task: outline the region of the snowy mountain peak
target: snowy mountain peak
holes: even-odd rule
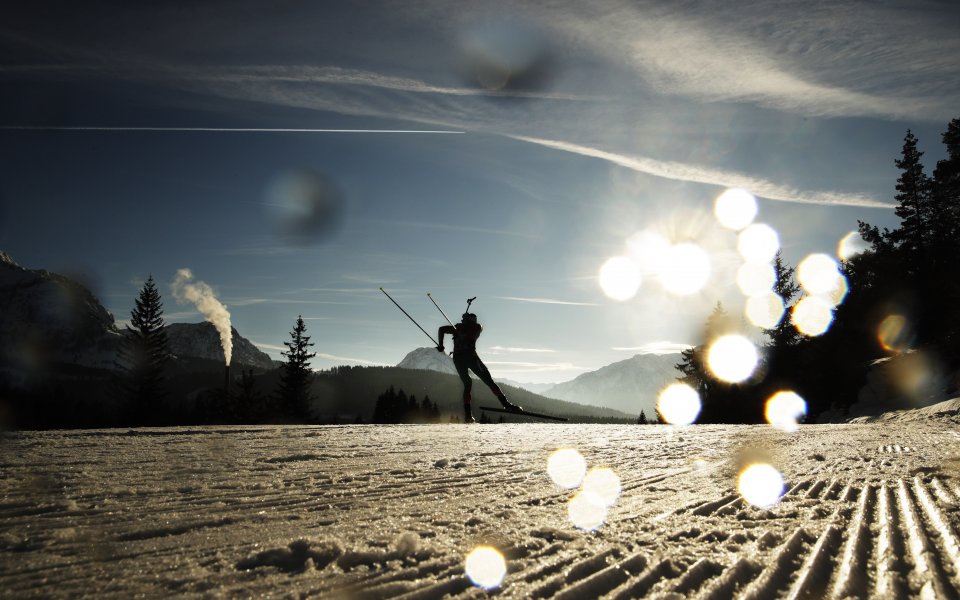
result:
[[[16,262],[9,254],[4,251],[0,250],[0,264],[3,264],[15,267],[20,268],[20,267]]]
[[[444,353],[439,352],[433,347],[422,347],[414,350],[407,354],[405,358],[397,365],[399,368],[427,370],[437,371],[443,373],[456,374],[456,369],[450,356]]]

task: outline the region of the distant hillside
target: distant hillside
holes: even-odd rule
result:
[[[568,382],[558,384],[542,392],[547,397],[609,408],[637,416],[642,409],[648,417],[655,414],[657,397],[663,388],[676,380],[679,373],[674,367],[681,359],[679,354],[639,354],[628,359],[611,364],[594,371],[582,374]]]
[[[317,399],[314,405],[314,414],[323,420],[336,416],[360,416],[369,423],[377,397],[392,385],[398,390],[403,389],[407,395],[415,395],[420,401],[426,394],[447,414],[462,416],[462,384],[457,376],[433,371],[390,367],[342,367],[317,374],[312,389]],[[632,422],[637,417],[619,411],[546,398],[512,386],[503,386],[504,391],[512,401],[530,410],[567,417],[574,421],[622,420]],[[475,417],[480,418],[479,405],[499,406],[489,389],[479,383],[474,386],[473,403]],[[262,379],[267,387],[278,374],[274,372]],[[516,419],[508,415],[507,420]]]

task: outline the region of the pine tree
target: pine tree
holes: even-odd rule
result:
[[[929,244],[933,226],[930,213],[930,192],[931,184],[923,169],[920,159],[924,153],[917,150],[917,139],[908,128],[902,149],[902,157],[895,161],[896,166],[902,171],[896,185],[897,193],[895,197],[898,203],[894,211],[901,220],[901,226],[890,233],[890,239],[895,245],[914,259],[908,262],[913,263],[915,269],[920,268]]]
[[[793,325],[789,310],[795,298],[799,296],[801,290],[794,278],[795,269],[787,264],[782,257],[782,253],[778,251],[774,260],[775,283],[772,291],[780,297],[786,309],[779,323],[773,329],[763,329],[763,333],[769,338],[771,348],[783,348],[795,345],[803,338]]]
[[[144,284],[135,302],[135,307],[131,312],[131,318],[119,345],[117,365],[119,376],[119,393],[129,412],[129,417],[134,424],[143,424],[157,420],[157,404],[164,396],[164,367],[169,358],[168,344],[163,318],[163,305],[152,274]]]
[[[282,411],[289,416],[299,419],[306,419],[309,415],[311,403],[313,399],[310,390],[313,374],[308,362],[317,355],[308,351],[314,344],[310,343],[310,337],[305,335],[306,329],[302,316],[298,316],[294,329],[290,332],[291,340],[284,343],[288,350],[280,353],[287,358],[287,362],[282,365],[280,381],[277,396]]]
[[[947,131],[942,134],[942,142],[946,146],[947,158],[938,162],[933,173],[931,210],[934,220],[934,238],[941,243],[941,248],[956,248],[956,242],[960,233],[960,119],[953,119],[948,125]],[[952,255],[949,260],[953,260]]]
[[[645,411],[642,409],[639,415],[637,422],[637,424],[642,425],[648,424],[648,420],[645,414]]]

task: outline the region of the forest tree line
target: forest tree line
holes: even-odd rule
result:
[[[898,355],[924,357],[916,367],[946,374],[960,371],[960,119],[953,119],[942,136],[947,158],[938,161],[929,175],[924,165],[916,136],[907,129],[900,156],[894,161],[899,171],[894,197],[899,226],[888,230],[858,220],[858,232],[870,248],[839,263],[849,289],[844,301],[836,308],[830,328],[822,336],[803,336],[792,323],[790,310],[804,295],[794,276],[796,271],[778,255],[775,260],[775,291],[787,309],[778,326],[763,331],[762,362],[753,379],[739,384],[724,383],[711,374],[705,360],[710,343],[720,336],[743,330],[742,320],[731,316],[719,302],[705,324],[701,344],[682,353],[678,379],[696,389],[702,400],[700,423],[763,423],[765,403],[777,391],[792,390],[806,399],[811,417],[833,408],[843,414],[854,404],[866,382],[868,370],[877,360]],[[921,389],[926,396],[957,391],[958,382],[945,381],[943,390]]]

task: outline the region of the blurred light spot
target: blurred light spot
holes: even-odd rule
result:
[[[301,169],[282,173],[271,182],[266,191],[265,207],[278,235],[296,243],[305,243],[317,241],[330,234],[335,233],[339,226],[344,203],[343,195],[331,180],[320,173],[307,169]]]
[[[861,237],[857,231],[850,231],[847,235],[842,238],[838,246],[838,255],[841,260],[849,260],[855,256],[862,253],[868,249],[868,245]]]
[[[912,347],[915,339],[914,331],[911,323],[905,316],[897,314],[893,314],[886,317],[881,323],[878,328],[878,339],[885,350],[896,352],[903,352]]]
[[[807,415],[807,406],[805,400],[795,392],[789,391],[780,391],[769,398],[766,404],[765,415],[769,424],[778,429],[789,432],[793,432],[799,430],[799,422]]]
[[[710,260],[705,251],[697,245],[692,243],[682,243],[670,247],[661,266],[660,273],[661,282],[669,292],[679,295],[688,295],[700,291],[706,284],[709,279],[711,272]]]
[[[781,297],[772,291],[766,291],[764,293],[752,296],[747,300],[745,308],[745,314],[748,320],[755,326],[766,329],[773,329],[779,324],[785,311],[784,305]]]
[[[496,587],[502,583],[507,571],[504,557],[497,549],[490,546],[482,545],[477,547],[467,555],[465,563],[466,574],[475,585],[488,589]]]
[[[781,474],[775,468],[768,464],[752,464],[741,473],[738,479],[738,491],[746,502],[753,506],[761,508],[770,508],[778,502],[784,491],[784,484]]]
[[[582,484],[581,494],[591,495],[599,504],[608,507],[613,506],[618,500],[621,490],[621,484],[620,479],[612,469],[605,467],[596,467],[591,469],[586,475]]]
[[[743,294],[748,297],[768,292],[773,288],[776,279],[774,267],[768,263],[767,264],[753,263],[748,263],[743,264],[738,270],[737,277],[737,284]]]
[[[628,300],[635,295],[641,284],[641,275],[637,266],[630,258],[619,256],[608,259],[602,266],[599,273],[599,281],[601,288],[606,295],[612,299],[620,301]]]
[[[758,352],[755,346],[746,338],[740,335],[726,335],[713,342],[708,350],[707,363],[712,373],[718,378],[726,382],[735,383],[746,380],[754,371],[759,360]]]
[[[664,420],[668,423],[676,425],[687,425],[693,423],[699,415],[701,408],[701,400],[698,394],[691,386],[681,383],[674,383],[663,389],[658,398],[657,410]]]
[[[809,294],[828,294],[836,288],[841,277],[836,261],[826,254],[811,254],[801,261],[797,268],[797,277],[800,284]]]
[[[792,320],[797,330],[805,335],[813,337],[821,335],[829,329],[833,319],[833,306],[824,298],[817,296],[806,296],[794,305],[792,312]]]
[[[841,274],[837,280],[836,285],[833,290],[826,294],[823,298],[831,303],[835,307],[839,306],[842,303],[849,291],[849,287],[846,276]]]
[[[466,68],[483,88],[494,91],[510,88],[529,88],[543,85],[548,77],[548,58],[545,39],[540,30],[517,16],[501,19],[487,19],[476,22],[463,32],[460,41],[466,63]]]
[[[912,403],[919,404],[929,404],[930,399],[943,397],[943,392],[950,387],[950,378],[945,376],[943,365],[933,355],[916,351],[909,351],[901,355],[887,360],[888,364],[885,368],[888,372],[896,390]]]
[[[652,231],[643,231],[635,234],[629,238],[626,243],[629,250],[630,257],[638,266],[642,274],[659,273],[662,269],[663,260],[670,248],[670,243],[662,236]]]
[[[566,489],[572,489],[579,486],[586,473],[586,460],[577,450],[568,448],[554,451],[548,459],[547,470],[550,477],[557,486]]]
[[[741,230],[751,224],[757,213],[757,204],[755,198],[748,190],[736,188],[726,190],[717,198],[714,208],[714,214],[722,226],[737,231]]]
[[[595,496],[581,492],[573,497],[568,504],[568,516],[572,524],[578,528],[588,531],[592,531],[602,526],[605,521],[607,514],[607,507],[598,500]]]
[[[750,225],[738,235],[738,250],[743,258],[748,262],[763,264],[771,262],[780,248],[779,236],[775,230],[768,225],[760,223]]]

